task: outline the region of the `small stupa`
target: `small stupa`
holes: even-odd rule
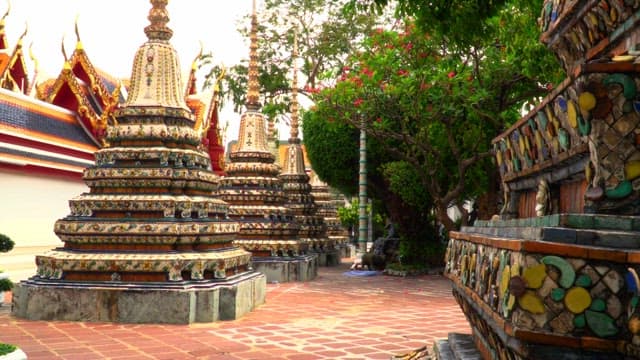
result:
[[[265,273],[269,282],[303,281],[313,279],[317,274],[317,257],[307,254],[308,244],[297,236],[300,227],[295,221],[292,211],[285,206],[286,197],[282,182],[278,177],[281,170],[267,144],[265,117],[261,112],[258,76],[257,30],[258,24],[254,0],[250,36],[250,58],[248,74],[248,87],[245,112],[241,116],[237,147],[230,152],[229,161],[225,169],[227,176],[221,179],[219,193],[221,198],[230,204],[229,216],[240,222],[240,230],[235,243],[252,253],[252,262],[256,270]]]
[[[315,174],[311,180],[312,192],[311,192],[317,206],[317,214],[323,218],[327,228],[326,232],[328,238],[338,250],[340,257],[353,257],[353,250],[349,243],[349,234],[347,230],[342,224],[338,216],[338,205],[339,201],[336,201],[336,192],[333,190]],[[345,201],[341,200],[342,204]]]
[[[317,215],[317,206],[311,193],[310,179],[306,172],[303,150],[299,136],[299,110],[297,82],[297,66],[296,62],[297,52],[297,36],[294,36],[294,49],[292,55],[294,64],[290,110],[290,134],[289,143],[284,160],[284,167],[279,178],[283,181],[285,193],[287,197],[287,205],[292,211],[297,222],[300,226],[298,237],[309,244],[309,250],[318,254],[318,263],[321,267],[340,264],[340,257],[334,246],[334,241],[327,237],[326,225],[322,216]]]
[[[140,323],[186,323],[236,319],[265,301],[266,277],[250,269],[250,253],[232,244],[240,224],[227,218],[228,204],[212,196],[219,178],[210,169],[210,157],[200,148],[201,134],[194,129],[194,115],[186,105],[177,53],[169,42],[173,31],[166,26],[169,19],[166,7],[168,0],[151,0],[150,25],[144,29],[148,39],[135,54],[128,99],[124,105],[115,110],[107,128],[106,141],[108,146],[95,153],[96,165],[84,170],[84,180],[91,190],[70,201],[71,214],[55,223],[55,232],[65,245],[36,257],[37,275],[17,285],[14,290],[12,312],[19,317],[41,320],[71,320]]]

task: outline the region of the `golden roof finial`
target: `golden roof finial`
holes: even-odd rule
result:
[[[18,48],[22,47],[24,37],[25,37],[28,32],[28,24],[25,20],[25,28],[23,32],[20,36],[17,42],[17,46]]]
[[[29,46],[29,55],[31,60],[34,64],[34,68],[37,73],[39,70],[39,63],[33,52],[33,42],[31,42]]]
[[[191,68],[187,82],[187,85],[185,91],[185,98],[191,95],[195,95],[197,92],[196,82],[197,82],[196,76],[197,68],[197,64],[203,53],[203,44],[200,40],[200,49],[198,54],[194,58],[191,65]]]
[[[64,59],[64,69],[70,69],[70,67],[69,58],[68,58],[64,43],[66,34],[63,34],[61,42],[61,48]]]
[[[246,103],[247,110],[257,111],[260,109],[259,94],[260,88],[258,78],[258,52],[257,54],[258,44],[257,40],[258,24],[256,12],[256,0],[253,0],[253,5],[250,35],[250,54],[248,72],[248,89]]]
[[[29,88],[27,92],[26,93],[27,95],[31,95],[33,93],[33,89],[37,87],[36,83],[38,79],[38,76],[40,71],[39,67],[39,63],[33,52],[33,42],[31,42],[29,46],[29,56],[34,65],[34,72],[33,81],[29,83]]]
[[[199,42],[200,48],[198,53],[194,58],[192,62],[191,67],[192,70],[196,70],[197,68],[197,64],[198,60],[202,57],[203,53],[203,44],[202,40],[199,40]]]
[[[150,0],[152,7],[149,13],[148,18],[150,25],[145,27],[144,31],[150,41],[157,40],[167,41],[171,39],[173,32],[167,25],[169,21],[168,11],[166,9],[169,0]]]
[[[74,29],[76,36],[76,49],[78,50],[82,50],[83,48],[79,33],[79,25],[78,27],[79,14],[76,14],[75,21],[75,25]]]
[[[5,20],[9,14],[11,9],[11,4],[9,0],[7,0],[8,7],[5,13],[0,20],[0,25],[4,30]]]
[[[298,48],[297,39],[297,31],[298,30],[294,29],[294,35],[292,56],[293,68],[292,90],[291,99],[291,105],[290,109],[291,113],[290,134],[291,139],[298,139],[299,127],[299,106],[297,97],[298,93],[298,79],[297,74],[298,70],[297,65]]]

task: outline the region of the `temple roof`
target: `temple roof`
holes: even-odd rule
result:
[[[57,78],[50,87],[46,88],[46,92],[40,91],[40,96],[46,96],[46,102],[63,107],[78,114],[78,118],[82,123],[82,127],[87,130],[87,134],[98,146],[104,146],[103,139],[106,128],[107,117],[117,104],[124,101],[121,87],[115,79],[104,72],[95,68],[86,53],[80,39],[78,28],[76,22],[76,32],[77,40],[75,49],[70,59],[65,59],[65,65]]]
[[[93,154],[97,148],[77,119],[74,113],[64,109],[24,95],[4,89],[0,89],[0,164],[5,165],[61,171],[67,174],[81,175],[83,169],[93,163]]]
[[[17,44],[13,49],[9,49],[9,45],[6,37],[5,26],[5,19],[8,15],[10,10],[10,6],[0,20],[0,86],[6,89],[18,91],[28,95],[30,88],[30,82],[28,76],[28,71],[24,59],[23,40],[27,32],[27,27],[23,32],[19,38]]]

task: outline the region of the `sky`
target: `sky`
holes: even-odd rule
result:
[[[63,36],[67,54],[71,54],[76,45],[75,24],[77,16],[80,39],[93,65],[117,77],[128,78],[131,74],[133,59],[136,51],[147,39],[143,30],[149,23],[147,18],[151,5],[149,0],[11,0],[5,28],[11,48],[28,25],[28,32],[23,43],[26,49],[31,43],[33,52],[39,63],[41,76],[56,77],[62,68],[64,60],[61,48]],[[248,41],[236,31],[244,15],[249,14],[252,8],[252,0],[170,0],[167,8],[170,20],[168,25],[174,32],[171,43],[177,51],[184,74],[189,71],[191,63],[199,51],[201,41],[205,53],[212,52],[214,63],[223,63],[228,66],[235,64],[248,57],[249,50]],[[231,103],[220,112],[221,128],[228,122],[225,141],[237,139],[240,115],[233,112]],[[9,6],[9,0],[0,0],[0,14],[4,14]],[[279,134],[288,134],[288,130],[280,129]],[[186,82],[185,74],[182,82]]]

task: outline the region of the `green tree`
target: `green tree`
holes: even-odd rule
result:
[[[449,230],[454,229],[454,223],[447,215],[447,208],[457,205],[465,216],[465,210],[460,206],[465,199],[475,198],[486,191],[494,167],[491,162],[490,140],[520,116],[520,110],[524,103],[547,92],[546,82],[558,72],[559,66],[542,58],[539,63],[512,55],[516,53],[527,55],[538,54],[537,35],[527,38],[535,24],[527,10],[505,5],[483,21],[486,34],[481,37],[468,37],[474,42],[454,41],[439,33],[429,34],[409,22],[404,29],[397,31],[380,29],[365,39],[363,51],[354,54],[334,86],[323,91],[316,98],[316,116],[346,123],[366,130],[369,135],[379,140],[389,154],[409,165],[415,170],[422,186],[433,202],[438,220]],[[514,24],[521,24],[521,28],[502,29],[504,19],[511,17]],[[505,44],[493,36],[504,36]],[[517,52],[509,47],[518,47]]]

